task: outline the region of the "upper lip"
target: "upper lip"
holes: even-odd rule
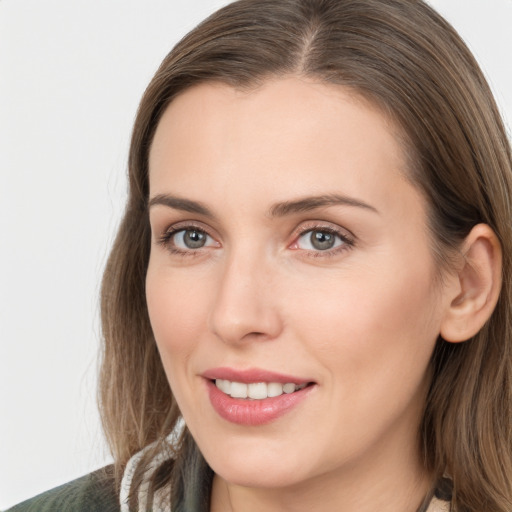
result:
[[[237,369],[226,367],[219,367],[206,370],[206,371],[201,374],[204,378],[211,380],[220,379],[249,384],[250,383],[266,382],[268,383],[273,382],[285,384],[287,383],[302,384],[306,384],[311,382],[313,380],[257,368],[241,369]]]

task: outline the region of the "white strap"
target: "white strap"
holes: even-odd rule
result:
[[[440,500],[434,496],[427,510],[427,512],[450,512],[450,506],[449,502],[441,500]]]
[[[162,450],[149,463],[138,491],[137,506],[137,510],[143,511],[147,509],[148,492],[152,478],[155,472],[162,463],[171,458],[171,450]],[[120,496],[120,500],[121,512],[130,512],[128,504],[128,498],[132,484],[134,474],[143,455],[155,446],[155,442],[135,454],[128,462],[124,471],[121,483]],[[170,512],[170,492],[166,489],[160,489],[154,494],[152,512]]]

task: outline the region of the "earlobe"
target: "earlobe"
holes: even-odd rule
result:
[[[501,290],[502,272],[502,253],[501,246],[493,230],[487,224],[479,224],[474,227],[466,238],[461,248],[461,265],[453,277],[455,286],[450,287],[445,291],[452,294],[447,299],[447,309],[442,321],[440,333],[443,339],[452,343],[466,341],[479,332],[491,315],[496,305]]]

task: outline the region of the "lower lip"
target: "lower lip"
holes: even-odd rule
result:
[[[249,426],[255,426],[267,424],[279,418],[301,403],[309,394],[315,386],[310,385],[298,391],[288,394],[284,393],[280,396],[257,400],[241,399],[233,398],[219,390],[213,381],[206,380],[210,400],[215,411],[224,419],[235,424]]]

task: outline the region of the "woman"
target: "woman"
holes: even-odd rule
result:
[[[125,510],[248,511],[255,510],[504,511],[512,509],[511,472],[510,348],[511,158],[509,142],[488,87],[473,57],[452,28],[421,0],[242,0],[223,8],[186,36],[163,62],[142,99],[134,129],[129,162],[130,192],[126,212],[105,272],[102,296],[104,347],[100,398],[105,430],[116,460],[114,475],[96,474],[46,496],[38,505],[69,510]]]

